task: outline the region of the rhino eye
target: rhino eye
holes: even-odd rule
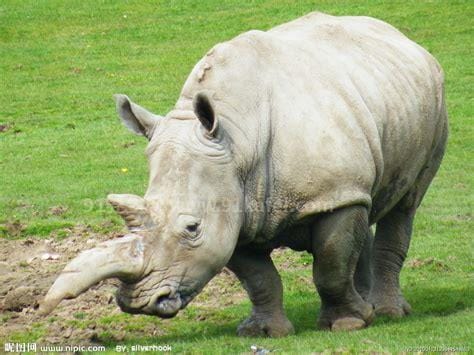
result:
[[[182,214],[178,217],[177,224],[177,228],[176,233],[189,240],[193,240],[198,239],[201,233],[201,219],[191,215],[186,214]]]
[[[199,225],[200,224],[196,222],[191,224],[190,224],[186,226],[186,228],[187,232],[191,233],[195,233],[198,229]]]

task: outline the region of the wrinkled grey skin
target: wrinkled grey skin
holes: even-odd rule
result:
[[[42,305],[42,310],[47,313],[63,298],[74,297],[101,278],[117,277],[124,281],[116,297],[123,311],[171,317],[186,306],[214,275],[226,266],[236,274],[249,294],[253,307],[250,317],[239,326],[239,335],[284,336],[294,331],[284,312],[282,283],[269,255],[274,248],[285,246],[314,254],[314,281],[322,302],[319,318],[319,327],[335,330],[359,329],[371,323],[375,313],[402,317],[411,309],[400,291],[399,274],[408,249],[415,212],[441,162],[447,138],[447,118],[444,100],[442,69],[432,56],[392,27],[378,20],[362,17],[336,17],[314,13],[266,32],[251,31],[213,48],[195,67],[185,84],[175,108],[164,117],[153,114],[133,103],[124,95],[116,95],[117,108],[123,123],[131,130],[148,138],[149,185],[144,197],[128,195],[110,195],[109,200],[131,230],[130,241],[82,253],[53,286]],[[68,279],[82,280],[81,287],[68,291]],[[375,240],[371,234],[371,225],[376,225]],[[97,259],[110,261],[99,265]]]

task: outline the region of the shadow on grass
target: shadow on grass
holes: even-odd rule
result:
[[[472,296],[474,292],[474,287],[466,280],[465,284],[458,285],[456,288],[444,286],[445,287],[438,287],[434,285],[430,287],[419,287],[407,290],[406,290],[405,294],[408,301],[412,305],[413,311],[413,315],[428,316],[446,316],[474,307],[474,300]]]
[[[436,285],[429,287],[419,287],[406,290],[405,295],[408,301],[412,306],[413,310],[411,315],[398,319],[382,316],[377,317],[371,327],[377,327],[377,325],[395,323],[393,324],[408,323],[424,319],[449,316],[474,307],[474,302],[472,295],[474,292],[474,287],[467,283],[456,288],[452,287],[436,287]],[[310,330],[317,330],[316,323],[320,308],[319,300],[311,303],[311,297],[315,300],[316,294],[308,294],[306,299],[299,298],[287,303],[286,308],[288,316],[293,323],[297,333]]]
[[[121,344],[169,344],[192,343],[196,343],[213,338],[217,340],[221,338],[233,337],[236,336],[236,328],[239,323],[231,322],[222,324],[212,323],[212,321],[200,322],[194,321],[179,321],[183,326],[175,326],[168,330],[169,334],[160,336],[149,336],[146,334],[139,338],[128,339],[125,341],[117,341],[114,337],[100,336],[100,342],[109,348],[115,348],[116,345]],[[183,322],[186,322],[185,326]]]
[[[208,310],[209,317],[205,320],[200,321],[185,315],[169,322],[168,335],[149,337],[145,333],[142,338],[129,339],[124,343],[156,344],[178,344],[197,343],[214,338],[217,343],[226,338],[236,338],[236,329],[239,323],[246,318],[250,309],[248,304],[241,303],[235,306],[230,306],[220,310]],[[378,317],[371,328],[394,325],[407,324],[414,322],[419,322],[429,318],[448,316],[472,307],[474,302],[468,295],[472,295],[473,289],[470,285],[464,285],[457,289],[444,287],[439,288],[435,286],[407,290],[406,297],[413,307],[413,315],[399,319],[393,319],[386,317]],[[315,292],[298,292],[286,294],[286,310],[289,318],[295,326],[296,335],[310,331],[317,331],[316,322],[320,307],[320,304]],[[100,340],[107,346],[114,346],[125,342],[118,342],[112,338],[104,337]]]

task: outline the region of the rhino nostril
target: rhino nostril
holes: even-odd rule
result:
[[[156,298],[154,305],[155,310],[157,315],[163,318],[170,318],[175,316],[181,308],[182,304],[181,298],[179,294],[171,296],[170,293],[166,295],[161,295]]]
[[[165,302],[165,300],[169,297],[169,293],[168,295],[162,295],[157,298],[155,302],[156,302],[156,305],[160,305],[158,304]]]

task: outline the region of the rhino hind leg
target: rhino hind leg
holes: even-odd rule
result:
[[[283,288],[281,279],[271,259],[269,251],[265,252],[257,252],[239,249],[237,248],[227,266],[227,267],[236,274],[248,294],[253,305],[250,317],[243,321],[238,328],[237,333],[240,336],[247,336],[252,337],[257,336],[280,337],[295,333],[293,326],[286,316],[283,307]]]
[[[313,253],[314,257],[313,272],[314,281],[321,299],[321,308],[318,323],[320,328],[337,331],[342,330],[354,330],[364,328],[372,322],[374,314],[372,305],[364,300],[357,291],[354,284],[354,275],[361,251],[369,231],[367,208],[360,206],[350,206],[318,217],[313,227]]]
[[[374,244],[374,284],[369,297],[369,301],[374,305],[376,314],[397,317],[401,317],[411,312],[411,307],[403,296],[400,288],[399,275],[409,247],[413,221],[414,213],[413,209],[406,211],[395,208],[378,222]]]
[[[357,264],[354,276],[354,282],[356,290],[361,295],[363,299],[367,301],[372,287],[373,280],[372,257],[373,239],[373,234],[369,227],[363,247],[360,253],[359,259]]]
[[[377,222],[373,251],[373,263],[374,281],[368,300],[374,305],[376,314],[397,317],[402,317],[411,313],[411,307],[402,294],[400,287],[399,277],[402,266],[408,252],[416,210],[439,168],[444,154],[447,138],[447,120],[445,119],[439,133],[438,142],[427,165],[420,173],[407,193],[390,212]],[[446,116],[446,111],[442,114]]]

